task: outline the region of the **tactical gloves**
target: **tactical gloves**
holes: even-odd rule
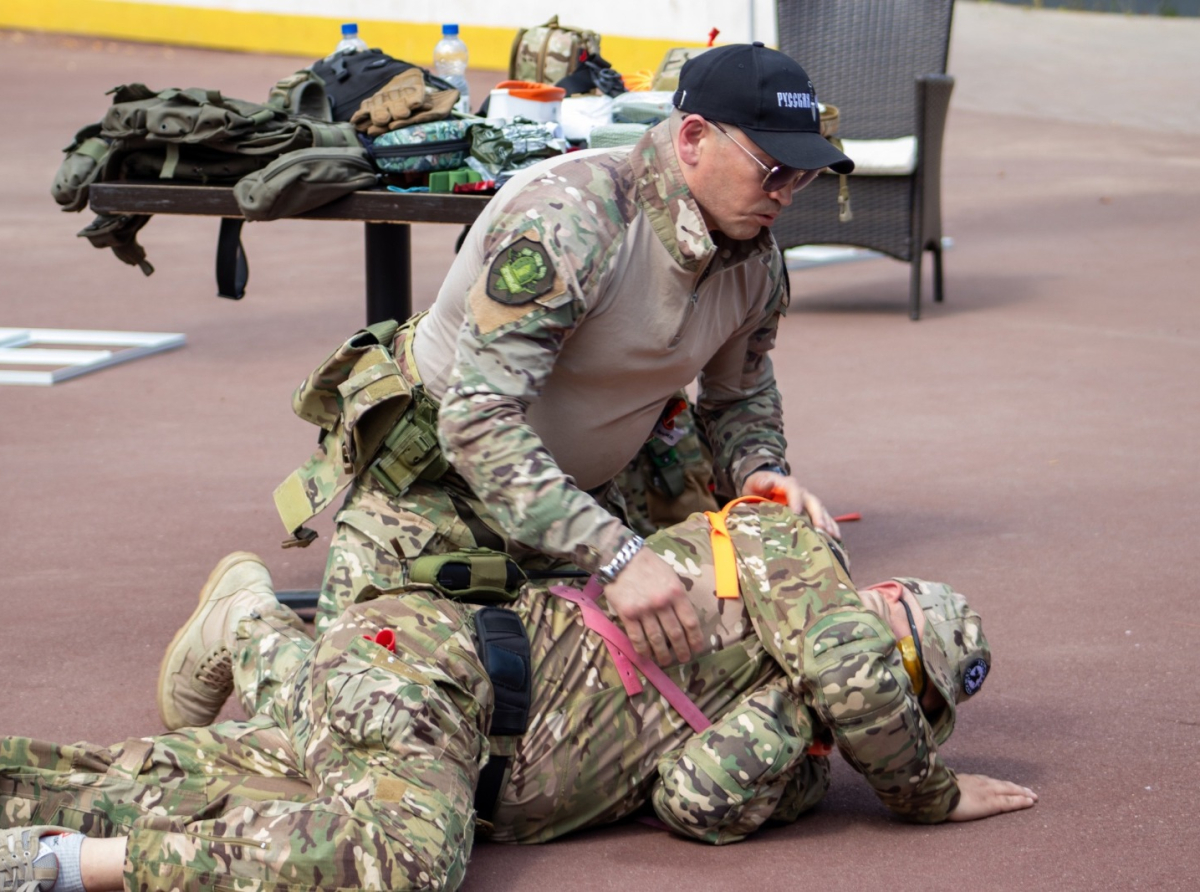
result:
[[[446,118],[459,99],[459,91],[455,89],[435,91],[426,89],[422,70],[413,67],[395,76],[386,86],[364,101],[350,119],[355,128],[373,138],[394,129]]]

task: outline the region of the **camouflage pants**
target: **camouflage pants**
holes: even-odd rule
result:
[[[54,823],[95,836],[128,835],[125,886],[131,890],[228,889],[282,892],[298,888],[383,889],[455,889],[462,881],[473,840],[473,797],[491,711],[491,686],[474,652],[468,613],[444,601],[412,594],[402,599],[384,599],[351,608],[309,647],[286,680],[258,688],[272,691],[263,711],[248,722],[227,722],[103,748],[84,744],[60,746],[22,738],[0,739],[0,826]],[[286,635],[285,660],[303,649],[302,635]],[[395,654],[376,641],[386,628],[397,636]],[[272,655],[259,649],[240,665],[247,671]]]

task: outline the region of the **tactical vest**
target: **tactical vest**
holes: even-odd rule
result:
[[[290,475],[274,492],[275,505],[290,536],[283,547],[306,547],[318,534],[303,525],[322,511],[358,477],[368,475],[394,497],[403,494],[416,480],[435,481],[450,469],[437,440],[437,404],[421,384],[411,345],[420,313],[401,325],[394,320],[378,323],[356,333],[314,370],[293,394],[293,409],[299,417],[321,428],[319,447],[305,464]]]

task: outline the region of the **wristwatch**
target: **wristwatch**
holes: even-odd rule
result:
[[[598,568],[595,574],[603,586],[614,581],[619,572],[631,561],[634,556],[644,545],[644,538],[635,535],[622,545],[610,562]]]

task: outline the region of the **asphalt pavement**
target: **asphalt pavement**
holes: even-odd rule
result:
[[[531,848],[479,845],[465,890],[612,889],[1180,889],[1200,887],[1200,612],[1196,604],[1200,435],[1200,89],[1194,72],[1200,22],[959,3],[949,65],[957,80],[945,147],[946,302],[907,320],[907,267],[884,258],[793,272],[793,301],[775,351],[794,469],[837,513],[862,512],[844,531],[859,583],[906,574],[952,582],[980,610],[995,654],[995,669],[943,752],[953,768],[1016,780],[1040,793],[1036,808],[972,824],[922,828],[893,819],[845,764],[835,765],[834,789],[814,814],[731,847],[704,847],[634,822]],[[0,733],[109,744],[161,731],[153,700],[159,658],[212,566],[229,550],[261,553],[280,588],[314,588],[321,575],[331,525],[322,517],[314,548],[283,551],[271,490],[312,451],[315,430],[292,415],[289,395],[305,374],[363,322],[362,230],[357,225],[289,220],[247,226],[251,285],[240,303],[214,297],[215,219],[156,217],[141,233],[155,271],[149,278],[75,237],[91,215],[60,213],[48,188],[70,135],[102,115],[109,87],[137,80],[154,87],[208,86],[250,100],[308,61],[0,31],[0,121],[0,327],[184,332],[188,345],[50,387],[0,387],[0,679]],[[427,306],[452,258],[457,227],[414,226],[414,303]],[[499,73],[472,72],[474,94],[499,81]]]

